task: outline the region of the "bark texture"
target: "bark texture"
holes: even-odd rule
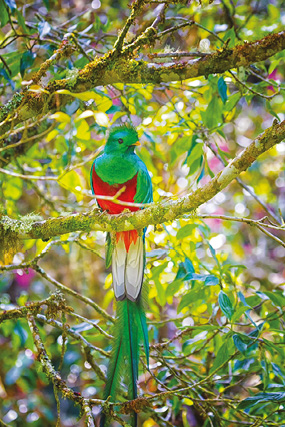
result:
[[[110,215],[97,209],[89,212],[69,215],[63,217],[53,218],[43,221],[29,221],[28,224],[21,220],[14,220],[6,216],[2,216],[0,220],[0,236],[5,235],[6,240],[10,233],[13,239],[22,238],[31,238],[48,240],[56,236],[78,231],[83,231],[87,232],[92,230],[113,231],[121,231],[135,229],[142,229],[150,224],[154,225],[171,221],[184,215],[193,213],[201,205],[211,199],[251,165],[259,156],[267,151],[285,138],[285,121],[278,123],[274,122],[273,125],[260,135],[245,149],[236,157],[220,172],[203,187],[186,196],[174,201],[170,200],[160,203],[156,203],[145,209],[130,213],[127,212],[119,215]]]

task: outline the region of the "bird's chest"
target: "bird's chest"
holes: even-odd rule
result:
[[[138,210],[138,208],[127,204],[129,203],[133,203],[137,188],[137,172],[129,163],[127,169],[124,168],[125,162],[121,162],[121,166],[117,164],[110,168],[109,166],[102,168],[102,164],[100,165],[95,164],[92,171],[92,184],[95,195],[104,196],[105,200],[101,198],[97,199],[99,205],[102,209],[107,211],[112,214],[118,214],[127,208],[133,211]],[[114,200],[122,202],[120,203],[116,203]],[[126,205],[121,203],[126,201]],[[101,173],[103,169],[105,173]]]
[[[116,189],[121,185],[119,184],[124,184],[135,176],[137,172],[137,165],[134,158],[129,156],[110,156],[104,155],[97,159],[94,165],[94,169],[99,177],[106,183],[112,186],[117,186]]]

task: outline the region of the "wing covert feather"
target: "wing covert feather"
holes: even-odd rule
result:
[[[139,165],[137,179],[137,190],[134,198],[134,202],[137,203],[151,203],[153,200],[152,184],[150,176],[148,171],[144,163],[140,160],[139,161]]]

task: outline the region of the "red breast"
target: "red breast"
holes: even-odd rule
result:
[[[122,184],[117,184],[111,185],[103,181],[98,175],[93,166],[92,180],[93,188],[95,195],[100,196],[115,196],[121,188],[126,187],[122,193],[118,198],[118,200],[128,202],[134,202],[134,198],[136,193],[137,183],[137,174],[131,179]],[[122,212],[126,208],[132,211],[139,210],[139,207],[129,206],[121,204],[117,204],[107,200],[98,199],[98,204],[102,209],[107,211],[111,214],[118,214]]]

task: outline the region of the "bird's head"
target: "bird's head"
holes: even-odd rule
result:
[[[132,125],[128,124],[118,125],[111,127],[105,148],[105,153],[117,152],[123,154],[127,152],[134,152],[134,147],[140,145],[138,139],[138,135],[136,129]]]

